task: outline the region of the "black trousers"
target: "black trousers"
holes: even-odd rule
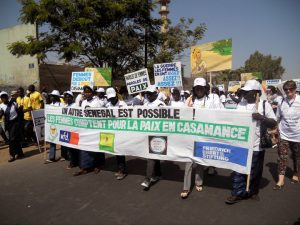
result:
[[[9,121],[6,125],[7,131],[8,129],[9,139],[9,152],[11,156],[11,157],[15,157],[15,155],[22,155],[23,153],[21,142],[22,142],[22,136],[20,128],[20,123],[18,119],[14,119],[16,120]]]

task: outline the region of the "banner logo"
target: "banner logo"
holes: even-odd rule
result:
[[[55,125],[51,124],[53,125],[50,125],[50,134],[49,139],[52,141],[54,141],[58,135],[57,129]]]
[[[246,148],[239,147],[226,144],[215,143],[207,142],[195,142],[194,145],[194,156],[197,157],[205,159],[220,161],[234,163],[242,166],[246,166],[247,164],[248,153],[248,149]]]
[[[114,144],[115,134],[113,133],[100,133],[100,137],[99,150],[107,151],[112,152],[114,152]]]
[[[79,139],[79,133],[72,132],[66,131],[61,130],[60,132],[59,141],[75,145],[78,145]]]
[[[163,155],[167,155],[167,136],[149,136],[149,153]]]

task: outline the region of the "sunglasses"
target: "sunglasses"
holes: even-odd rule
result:
[[[284,90],[285,92],[290,91],[291,92],[295,90],[295,88],[284,88]]]

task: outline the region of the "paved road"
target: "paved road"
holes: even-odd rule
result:
[[[272,149],[267,152],[266,156],[262,187],[260,195],[261,201],[248,200],[229,206],[223,202],[230,193],[230,171],[218,169],[218,175],[213,176],[205,175],[205,189],[200,193],[193,190],[188,200],[182,200],[179,195],[182,188],[183,172],[184,165],[180,163],[162,162],[163,179],[155,185],[147,192],[143,191],[140,185],[143,179],[146,165],[144,159],[132,158],[127,158],[127,164],[130,175],[120,182],[114,178],[114,171],[116,167],[115,157],[108,157],[106,169],[98,174],[91,173],[87,175],[76,177],[71,176],[78,169],[66,170],[67,162],[59,162],[47,165],[43,164],[43,154],[37,154],[36,149],[26,150],[27,158],[10,163],[0,162],[0,224],[300,224],[300,185],[291,185],[288,179],[283,191],[272,191],[276,174],[276,150]],[[289,168],[287,176],[291,177],[291,161],[289,159]],[[0,152],[8,150],[5,148],[0,148]]]

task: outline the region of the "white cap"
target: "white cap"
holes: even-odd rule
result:
[[[181,90],[180,95],[184,95],[184,90]]]
[[[149,85],[145,91],[146,92],[153,92],[151,93],[157,92],[156,86],[154,85],[150,85],[150,87]]]
[[[105,93],[105,92],[104,88],[99,88],[95,91],[97,92],[101,92]]]
[[[203,78],[199,77],[194,80],[194,83],[193,87],[198,86],[206,86],[206,80]]]
[[[111,98],[116,97],[116,92],[114,88],[111,87],[106,90],[107,99]]]
[[[247,81],[246,81],[245,85],[241,89],[245,91],[257,90],[260,91],[261,89],[261,85],[258,81],[254,80],[249,80]]]
[[[63,94],[63,95],[68,94],[73,97],[73,93],[70,91],[65,91]]]
[[[185,90],[184,93],[190,94],[190,91],[189,90]]]
[[[219,87],[219,91],[224,91],[224,88],[223,87]]]
[[[8,93],[4,91],[0,92],[0,97],[3,95],[7,95],[8,97]]]
[[[51,95],[60,97],[60,94],[58,90],[54,90],[49,94]]]

